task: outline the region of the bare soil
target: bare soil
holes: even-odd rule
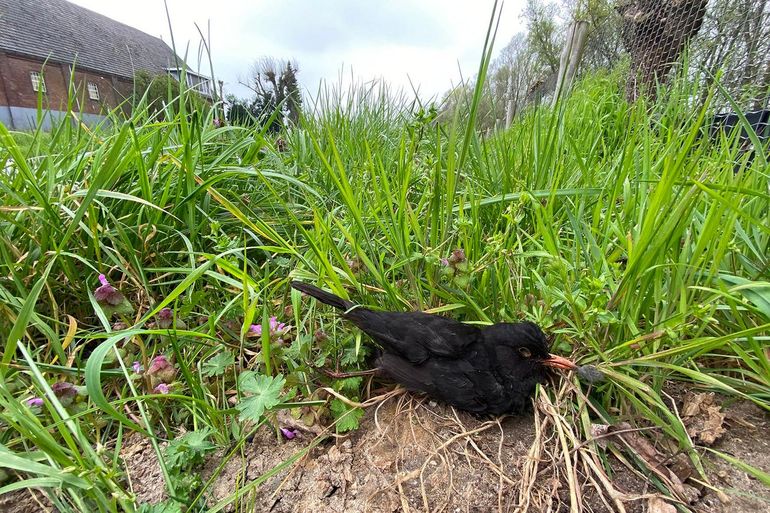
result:
[[[272,430],[263,429],[218,471],[226,453],[217,453],[208,460],[201,473],[204,480],[214,477],[208,502],[211,506],[241,490],[239,499],[226,507],[224,511],[341,513],[346,512],[522,512],[528,502],[530,511],[569,512],[569,488],[550,471],[564,461],[547,461],[548,448],[541,453],[540,471],[535,477],[522,475],[537,431],[534,415],[483,420],[410,394],[403,394],[368,409],[359,429],[346,436],[328,438],[291,465],[269,474],[274,468],[302,451],[315,438],[307,432],[292,440],[279,439]],[[719,493],[690,478],[684,480],[694,493],[690,511],[712,513],[720,512],[757,513],[770,510],[770,488],[718,457],[702,449],[703,462],[709,482]],[[724,432],[711,447],[770,473],[770,416],[752,404],[717,397],[716,404],[724,415]],[[139,503],[155,503],[165,498],[160,470],[150,444],[134,434],[121,452],[128,464],[127,473]],[[611,457],[609,461],[612,486],[626,497],[621,503],[628,513],[667,513],[676,511],[670,503],[659,499],[647,476]],[[55,511],[41,493],[25,490],[0,497],[0,511],[19,512]],[[590,476],[581,476],[583,511],[598,512],[617,511],[617,507],[590,484]],[[675,392],[679,408],[684,406],[685,391],[681,387]],[[549,437],[545,445],[558,443],[557,437]],[[629,461],[632,454],[620,451]],[[678,463],[667,463],[674,471]],[[539,501],[528,501],[537,494]]]
[[[514,502],[520,464],[533,440],[532,418],[523,417],[484,421],[437,404],[420,400],[410,395],[403,395],[370,410],[362,422],[362,428],[313,451],[301,463],[269,480],[251,497],[244,498],[248,511],[269,511],[277,513],[303,511],[323,513],[421,511],[488,511],[508,508]],[[276,448],[276,436],[265,429],[247,448],[242,459],[232,459],[216,481],[213,500],[219,500],[232,493],[237,483],[254,479],[296,452],[301,445],[294,441],[287,441]],[[210,467],[204,471],[204,477],[210,472]]]

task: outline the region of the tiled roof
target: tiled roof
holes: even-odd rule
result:
[[[131,78],[138,69],[160,74],[168,67],[176,67],[173,50],[160,39],[87,9],[63,0],[0,0],[0,51],[31,56],[58,62],[73,63],[80,67]]]

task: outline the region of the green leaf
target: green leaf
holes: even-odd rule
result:
[[[126,338],[145,332],[142,330],[126,330],[111,336],[99,345],[91,354],[86,363],[85,376],[86,388],[89,396],[95,405],[99,408],[106,414],[130,428],[143,434],[148,435],[147,431],[143,428],[135,423],[125,415],[113,407],[104,394],[102,387],[102,367],[109,353],[113,351],[115,345]]]
[[[7,338],[0,368],[0,375],[4,375],[7,367],[15,355],[18,342],[22,337],[33,314],[36,303],[56,259],[54,257],[48,264],[40,277],[26,298]]]
[[[227,350],[220,352],[203,363],[201,374],[206,377],[218,376],[223,374],[228,367],[234,364],[235,360],[232,352]]]
[[[116,314],[126,316],[130,316],[134,313],[134,309],[130,302],[125,298],[124,298],[122,302],[117,305],[103,304],[99,305],[107,318],[109,318]]]
[[[362,377],[351,377],[338,380],[334,383],[334,388],[344,394],[354,394],[358,392],[363,379]]]
[[[28,490],[34,488],[56,488],[61,486],[61,480],[56,478],[31,478],[13,482],[0,488],[0,496],[18,490]],[[4,472],[1,468],[0,471]]]
[[[58,481],[58,486],[66,485],[84,489],[90,488],[92,484],[80,477],[62,469],[47,465],[30,460],[27,455],[15,453],[10,450],[5,446],[0,443],[0,467],[16,470],[29,474],[33,474],[41,477],[54,479]]]
[[[151,202],[133,195],[114,191],[101,189],[95,192],[95,197],[103,197],[126,201],[136,202],[140,204],[157,210],[165,215],[173,218],[174,220],[179,221],[177,217]],[[72,197],[83,197],[89,194],[90,191],[84,190],[80,190],[69,195]]]
[[[598,196],[604,191],[600,188],[574,188],[572,189],[540,190],[535,190],[511,193],[488,197],[478,201],[477,206],[484,206],[502,203],[509,203],[517,201],[528,195],[536,199],[546,199],[560,197]],[[461,210],[472,210],[476,205],[472,203],[463,205],[455,205],[452,211],[457,212]]]
[[[169,467],[179,470],[183,470],[190,466],[199,464],[203,462],[203,456],[216,448],[214,444],[207,440],[211,433],[211,428],[205,428],[195,431],[191,431],[177,438],[170,442],[166,449],[166,459]]]
[[[737,276],[730,275],[720,272],[719,276],[722,280],[734,286],[730,291],[738,291],[749,301],[753,304],[768,318],[770,318],[770,283],[762,281],[753,281]]]
[[[270,409],[280,403],[280,397],[282,389],[285,383],[285,379],[282,375],[274,376],[268,376],[260,375],[252,371],[246,371],[239,376],[239,388],[241,392],[250,395],[237,404],[237,409],[241,412],[239,418],[242,420],[249,420],[258,421],[261,417],[266,409]]]
[[[182,507],[180,503],[172,499],[167,500],[156,504],[151,504],[147,503],[141,504],[137,510],[137,513],[182,513]]]
[[[767,473],[736,458],[724,453],[705,447],[705,449],[722,458],[761,482],[766,486],[770,487],[770,474]]]
[[[356,429],[359,427],[359,419],[364,415],[364,410],[357,407],[348,407],[345,403],[338,399],[334,399],[331,404],[330,408],[333,415],[336,420],[336,429],[338,433],[340,433]]]

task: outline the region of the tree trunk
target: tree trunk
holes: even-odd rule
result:
[[[507,82],[506,101],[505,121],[504,128],[506,129],[510,128],[512,121],[514,113],[513,82],[513,67],[509,71]]]
[[[631,58],[631,67],[626,89],[627,100],[633,102],[642,94],[654,100],[657,83],[665,83],[673,64],[677,61],[689,39],[698,32],[702,24],[708,0],[621,0],[617,8],[622,17],[622,37],[623,43]]]

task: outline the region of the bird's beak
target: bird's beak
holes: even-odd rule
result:
[[[570,360],[566,358],[552,354],[549,354],[548,358],[542,362],[544,365],[555,368],[566,370],[573,370],[579,368],[576,364]]]

